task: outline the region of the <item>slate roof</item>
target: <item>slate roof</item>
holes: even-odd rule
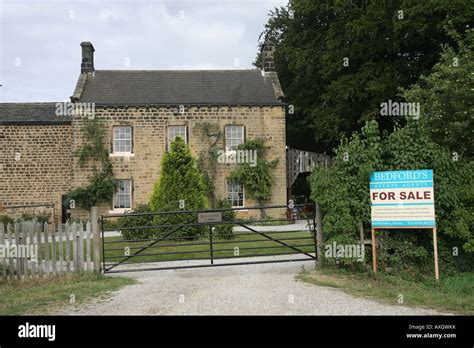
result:
[[[67,124],[71,122],[71,117],[57,116],[55,112],[56,110],[56,102],[46,102],[44,103],[0,103],[0,125],[31,124]]]
[[[270,76],[263,76],[259,70],[124,70],[97,70],[92,74],[81,74],[74,97],[77,97],[79,102],[94,102],[98,105],[233,105],[284,105],[277,97]]]

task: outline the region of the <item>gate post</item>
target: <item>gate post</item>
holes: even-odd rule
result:
[[[316,238],[317,261],[317,265],[322,266],[323,260],[322,250],[323,242],[323,235],[322,218],[322,214],[320,205],[316,202],[315,201],[315,206]]]
[[[209,224],[209,232],[210,248],[210,252],[211,264],[214,264],[213,250],[213,246],[212,225]]]
[[[91,209],[91,213],[90,217],[91,221],[91,228],[93,236],[93,244],[92,242],[93,255],[94,271],[100,272],[101,268],[101,240],[99,231],[98,214],[98,207],[94,205]]]

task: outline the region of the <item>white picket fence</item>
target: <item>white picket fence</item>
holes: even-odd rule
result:
[[[19,223],[4,225],[0,223],[0,269],[2,280],[21,280],[63,275],[69,273],[75,273],[94,270],[91,247],[92,237],[90,221],[86,223],[58,224],[57,226],[39,223],[35,221],[28,221]]]

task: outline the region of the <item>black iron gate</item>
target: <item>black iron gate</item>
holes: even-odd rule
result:
[[[135,271],[206,267],[251,264],[316,260],[315,205],[301,205],[201,210],[183,210],[167,212],[114,215],[101,215],[104,273],[130,272]],[[246,215],[251,217],[241,218]]]

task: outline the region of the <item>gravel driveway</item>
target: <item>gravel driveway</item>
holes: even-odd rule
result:
[[[310,261],[222,267],[124,273],[120,275],[137,279],[139,283],[127,286],[116,292],[107,300],[95,300],[88,304],[64,309],[58,314],[113,315],[270,315],[427,315],[443,314],[433,310],[395,305],[389,305],[349,295],[339,290],[308,284],[295,280],[295,275],[305,267],[308,271],[314,267],[314,262]]]

